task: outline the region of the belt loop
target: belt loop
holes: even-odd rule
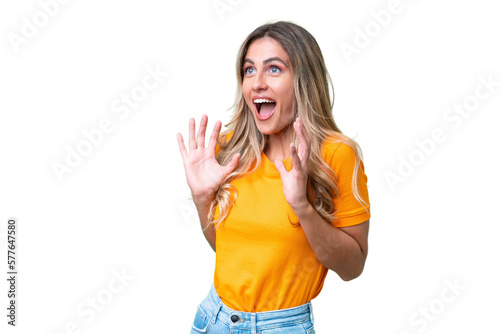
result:
[[[314,325],[314,319],[313,308],[312,303],[313,302],[309,301],[310,311],[309,309],[310,313],[310,319],[312,324]]]
[[[218,315],[221,310],[222,306],[222,302],[219,302],[219,304],[216,308],[214,314],[212,318],[212,323],[216,324],[215,323],[218,317]]]
[[[257,334],[256,325],[256,315],[255,313],[251,313],[251,334]]]

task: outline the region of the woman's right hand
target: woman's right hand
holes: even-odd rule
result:
[[[221,166],[215,158],[215,150],[221,128],[221,122],[217,121],[209,141],[208,147],[205,148],[205,135],[208,119],[207,115],[202,115],[200,126],[196,139],[195,136],[195,121],[192,117],[189,121],[189,154],[186,148],[181,134],[177,133],[177,139],[182,157],[188,186],[190,187],[194,202],[203,202],[208,205],[213,199],[215,193],[224,179],[237,167],[240,155],[239,153],[235,154],[226,166]]]

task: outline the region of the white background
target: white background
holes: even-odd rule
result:
[[[498,246],[498,131],[500,99],[499,39],[500,22],[492,1],[402,1],[383,27],[372,15],[388,8],[391,1],[218,1],[230,7],[218,12],[213,0],[171,1],[68,1],[44,22],[40,3],[33,0],[1,2],[0,85],[0,220],[1,278],[6,274],[7,218],[18,218],[18,327],[7,326],[7,282],[3,277],[0,285],[1,333],[188,333],[198,303],[205,297],[212,282],[215,256],[201,234],[190,200],[175,133],[187,134],[188,118],[208,114],[210,129],[216,120],[228,121],[236,87],[235,64],[237,50],[247,35],[258,26],[271,20],[291,20],[306,28],[319,42],[336,89],[334,117],[344,133],[355,138],[363,149],[372,207],[369,255],[364,273],[354,281],[344,282],[330,271],[321,294],[313,301],[317,333],[498,333],[499,296]],[[53,168],[54,162],[64,164],[69,151],[86,140],[83,131],[95,130],[103,119],[111,119],[113,127],[81,162],[59,180]],[[122,120],[111,105],[141,85],[149,67],[169,74]],[[446,121],[447,109],[473,100],[477,88],[484,95],[489,91],[481,85],[480,77],[496,82],[487,98],[482,99],[465,118]],[[436,129],[441,129],[445,139],[420,154],[416,141],[429,140]],[[402,161],[411,159],[416,162],[392,188],[387,179],[388,173],[398,174]],[[38,18],[39,30],[16,47],[12,36],[22,37],[24,26]],[[348,58],[340,48],[343,42],[359,48]],[[123,285],[114,280],[114,273],[124,271],[129,278]],[[358,31],[367,29],[371,35],[364,45]],[[88,301],[97,297],[100,311],[92,311]]]

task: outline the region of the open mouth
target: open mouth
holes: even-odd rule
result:
[[[257,112],[257,118],[260,120],[265,120],[270,118],[274,112],[276,106],[276,102],[272,100],[268,99],[256,99],[253,101]]]

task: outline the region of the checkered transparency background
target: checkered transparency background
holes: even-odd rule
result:
[[[217,121],[228,122],[236,85],[234,64],[239,45],[254,28],[269,21],[291,20],[313,33],[321,47],[335,87],[334,117],[344,133],[356,139],[363,150],[372,207],[370,252],[363,275],[347,283],[330,271],[321,294],[313,301],[317,333],[492,333],[498,331],[499,271],[495,269],[500,249],[497,239],[500,221],[495,209],[498,200],[500,81],[498,33],[500,22],[492,0],[463,1],[395,0],[371,1],[251,1],[247,0],[137,1],[22,0],[1,2],[0,123],[0,239],[2,278],[6,274],[7,218],[18,218],[18,266],[17,327],[7,326],[7,279],[0,282],[1,333],[188,333],[198,303],[205,297],[212,282],[215,256],[203,238],[186,183],[175,133],[187,134],[188,119],[209,115],[209,128]]]

